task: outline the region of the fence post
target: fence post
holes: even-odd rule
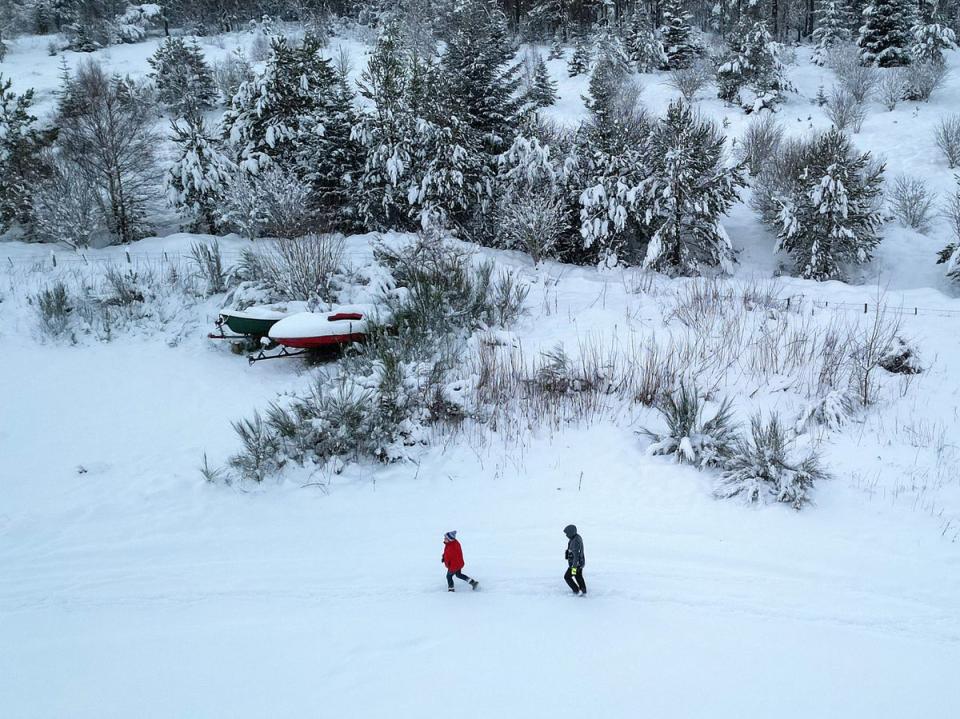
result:
[[[867,303],[864,303],[864,314],[867,314],[868,310],[868,306]]]
[[[915,316],[918,315],[918,309],[919,308],[915,307],[915,311],[914,312]]]
[[[791,302],[791,297],[788,296],[786,300],[786,308],[788,312],[790,310]]]
[[[132,264],[132,261],[130,253],[128,249],[125,249],[125,253],[127,261],[128,264]]]
[[[51,258],[53,267],[56,268],[57,266],[57,261],[55,253],[51,250]]]
[[[89,264],[86,257],[84,253],[81,253],[81,256],[85,265]]]

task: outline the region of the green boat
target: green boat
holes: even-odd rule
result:
[[[290,315],[307,311],[307,303],[302,301],[291,301],[282,303],[254,306],[241,310],[225,309],[220,312],[216,323],[219,333],[210,333],[209,337],[213,339],[231,339],[252,338],[257,339],[267,336],[271,327],[282,319]],[[231,330],[234,334],[230,336],[226,335],[223,329],[224,325]]]

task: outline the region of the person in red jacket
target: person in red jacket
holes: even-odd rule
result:
[[[477,590],[479,583],[461,572],[464,566],[464,560],[461,546],[459,542],[456,538],[456,531],[451,531],[444,534],[444,551],[442,557],[442,563],[446,566],[447,570],[446,578],[449,592],[455,592],[453,578],[454,576],[469,583],[472,589]]]

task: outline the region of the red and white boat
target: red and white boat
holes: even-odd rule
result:
[[[268,337],[275,343],[288,348],[307,349],[314,349],[365,341],[371,308],[363,306],[344,306],[330,312],[303,312],[290,315],[275,323],[269,330]]]

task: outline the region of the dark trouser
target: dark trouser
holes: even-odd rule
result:
[[[564,579],[574,593],[586,593],[587,589],[583,575],[583,568],[577,568],[576,574],[572,574],[572,568],[568,568],[564,575]]]
[[[462,570],[455,571],[457,572],[448,571],[446,575],[447,582],[449,588],[453,588],[454,584],[453,579],[454,576],[466,582],[472,582],[471,578],[466,575],[462,573]]]

